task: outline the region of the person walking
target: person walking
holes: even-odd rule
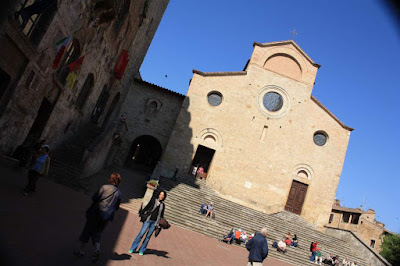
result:
[[[249,251],[248,262],[247,266],[262,266],[262,263],[264,259],[268,256],[268,245],[266,237],[267,233],[267,228],[263,227],[252,239],[248,241],[246,245],[246,249]]]
[[[49,146],[47,145],[43,145],[37,154],[33,156],[32,161],[33,162],[31,167],[28,173],[28,183],[24,190],[24,195],[28,195],[31,193],[36,191],[36,184],[40,176],[41,177],[46,177],[48,174],[49,169],[50,165],[50,158],[48,155],[49,150]]]
[[[159,225],[160,219],[164,217],[165,206],[164,201],[166,199],[167,195],[165,191],[160,191],[157,196],[153,197],[143,210],[139,212],[140,220],[143,224],[141,229],[136,237],[133,242],[129,251],[129,253],[135,252],[141,241],[147,230],[146,236],[139,250],[139,255],[143,255],[146,250],[149,241],[154,231]]]
[[[75,250],[74,254],[79,257],[84,255],[85,248],[90,238],[95,248],[95,251],[93,255],[92,262],[97,261],[100,255],[100,242],[102,233],[109,221],[113,221],[114,213],[119,207],[121,200],[121,192],[117,187],[121,181],[121,176],[117,173],[112,173],[109,177],[109,184],[104,185],[92,196],[92,204],[86,212],[86,223],[79,239],[81,243],[80,249]]]

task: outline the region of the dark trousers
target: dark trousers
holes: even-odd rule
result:
[[[40,176],[40,174],[35,171],[31,170],[29,170],[28,175],[28,183],[24,190],[26,193],[35,192],[36,190],[36,184]]]
[[[91,237],[93,245],[96,243],[100,243],[102,231],[104,230],[108,222],[108,221],[103,220],[101,216],[97,214],[89,214],[88,213],[86,222],[83,230],[80,236],[79,240],[82,242],[87,243]]]

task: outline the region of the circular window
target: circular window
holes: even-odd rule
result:
[[[269,111],[274,112],[279,111],[283,106],[283,98],[279,93],[272,91],[270,91],[264,95],[263,100],[264,107]]]
[[[324,132],[319,131],[314,134],[314,143],[319,146],[324,146],[326,144],[327,140],[327,138],[328,138],[326,133]]]
[[[210,92],[207,97],[208,99],[209,104],[213,106],[217,106],[221,104],[222,100],[222,94],[218,92]]]

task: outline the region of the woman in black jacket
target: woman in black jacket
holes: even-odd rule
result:
[[[141,211],[140,211],[139,215],[143,223],[142,227],[140,231],[133,242],[131,247],[128,253],[133,253],[137,248],[140,244],[141,240],[146,232],[147,231],[146,237],[141,246],[139,250],[139,255],[143,255],[143,254],[154,231],[159,225],[160,219],[164,217],[164,213],[165,207],[164,201],[167,195],[165,191],[161,191],[156,197],[152,198],[145,208]]]

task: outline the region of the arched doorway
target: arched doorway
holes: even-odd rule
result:
[[[135,139],[133,142],[125,163],[126,166],[146,171],[150,174],[154,169],[158,161],[161,156],[162,151],[162,147],[159,141],[155,138],[149,135],[144,135]]]

